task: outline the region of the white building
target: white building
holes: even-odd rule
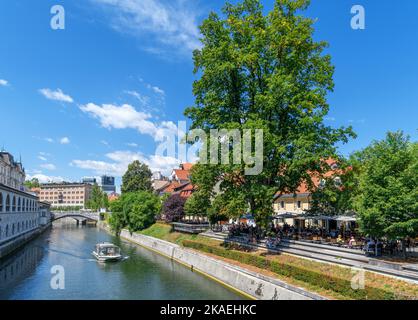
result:
[[[6,152],[0,152],[0,249],[3,244],[15,241],[19,242],[20,237],[50,222],[49,204],[40,202],[36,195],[24,191],[23,184],[25,180],[25,173],[22,164],[15,162],[12,155]]]
[[[23,234],[36,229],[40,226],[40,207],[38,199],[35,195],[28,193],[0,184],[0,245],[5,242],[6,242]]]
[[[0,154],[0,183],[15,189],[23,190],[23,186],[25,179],[25,172],[23,167],[20,162],[16,162],[11,154],[7,152],[1,151]]]

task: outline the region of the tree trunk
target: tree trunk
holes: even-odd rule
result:
[[[403,238],[401,242],[402,246],[403,256],[406,261],[407,259],[407,255],[405,241]]]

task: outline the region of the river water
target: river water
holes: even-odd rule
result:
[[[130,243],[122,241],[95,227],[78,227],[73,223],[56,224],[49,230],[10,256],[0,261],[0,299],[38,299],[43,300],[66,299],[97,300],[116,299],[143,300],[156,299],[181,300],[204,299],[230,300],[243,299],[240,295],[213,281],[179,264],[148,250]],[[112,242],[121,247],[124,255],[129,257],[123,261],[114,263],[98,263],[91,254],[95,244],[100,242]],[[64,289],[56,289],[56,286],[51,286],[51,281],[56,284],[57,277]],[[53,266],[58,266],[59,276],[50,272]]]

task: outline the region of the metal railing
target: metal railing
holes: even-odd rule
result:
[[[209,223],[195,224],[181,223],[173,222],[172,224],[171,222],[174,231],[183,232],[187,233],[196,234],[207,231],[210,228]]]

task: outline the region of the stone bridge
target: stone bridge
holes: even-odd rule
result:
[[[100,214],[97,212],[76,211],[67,211],[69,212],[59,211],[60,212],[54,211],[56,212],[52,212],[52,221],[54,221],[65,218],[70,218],[90,220],[96,221],[96,222],[100,220]]]

